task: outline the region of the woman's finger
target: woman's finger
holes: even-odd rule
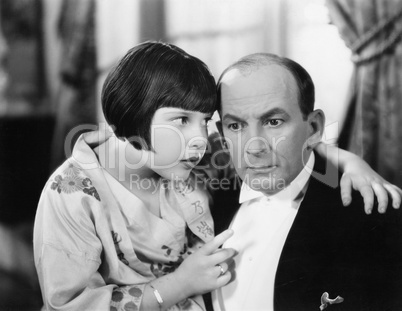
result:
[[[223,248],[217,250],[212,254],[209,257],[210,261],[214,266],[223,262],[227,262],[234,257],[237,253],[235,249],[231,248]]]
[[[396,186],[391,184],[384,184],[384,188],[387,190],[390,195],[392,199],[392,206],[396,209],[398,209],[400,207],[402,194],[402,190]]]
[[[383,186],[376,182],[372,182],[371,184],[374,192],[377,198],[378,204],[378,212],[381,213],[385,213],[386,210],[388,205],[388,194],[386,190]]]
[[[227,229],[218,235],[212,240],[205,244],[199,251],[204,254],[207,255],[213,254],[217,249],[233,235],[233,230],[229,229]]]
[[[226,262],[222,262],[222,263],[217,264],[215,267],[217,271],[217,277],[220,277],[224,275],[228,270],[228,264]]]
[[[367,214],[371,214],[373,208],[374,202],[374,192],[372,186],[367,184],[355,190],[358,190],[363,198],[364,202],[364,207],[365,211]]]
[[[220,288],[220,287],[224,286],[229,283],[232,277],[232,273],[229,271],[228,270],[225,274],[220,277],[217,278],[216,283],[216,288]]]
[[[348,206],[351,203],[352,199],[351,195],[352,189],[352,183],[351,178],[347,175],[344,174],[341,179],[340,181],[341,193],[341,198],[344,206]]]

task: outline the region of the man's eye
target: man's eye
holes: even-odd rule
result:
[[[189,120],[188,121],[188,117],[181,117],[174,119],[173,122],[174,123],[178,125],[183,125],[187,124]]]
[[[277,127],[281,125],[284,121],[280,119],[270,119],[266,124],[270,127]]]
[[[227,125],[228,129],[235,132],[239,131],[243,128],[241,124],[237,123],[232,123]]]

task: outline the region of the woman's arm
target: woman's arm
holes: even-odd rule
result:
[[[321,156],[325,157],[333,164],[339,167],[343,173],[340,184],[341,188],[341,195],[343,203],[346,206],[350,204],[352,199],[351,193],[353,189],[360,192],[364,200],[366,213],[370,214],[374,204],[374,195],[376,196],[378,203],[378,209],[380,213],[384,213],[388,205],[388,194],[392,197],[393,208],[399,208],[402,196],[402,190],[396,186],[388,182],[372,169],[363,159],[352,153],[334,146],[328,145],[321,142],[314,148]]]
[[[225,241],[233,235],[233,230],[226,230],[217,236],[183,261],[176,271],[149,282],[145,288],[140,310],[146,311],[151,310],[165,310],[189,297],[206,293],[219,288],[225,285],[231,280],[232,274],[229,270],[230,262],[235,254],[234,250],[230,248],[218,249]],[[225,273],[221,275],[221,270],[220,265]]]
[[[123,265],[120,272],[124,275],[127,283],[121,284],[122,280],[115,282],[108,280],[108,273],[99,273],[108,269],[108,265],[114,265],[115,261],[107,261],[107,257],[115,256],[118,261],[113,245],[104,245],[99,235],[104,236],[110,232],[99,232],[95,227],[93,219],[102,224],[103,218],[92,211],[103,208],[96,199],[91,197],[82,197],[79,192],[69,194],[49,188],[49,183],[41,197],[35,222],[34,247],[35,263],[46,309],[65,311],[80,310],[126,310],[124,306],[131,306],[139,310],[164,310],[174,305],[178,305],[177,310],[181,310],[180,303],[187,298],[213,290],[226,284],[230,281],[231,276],[230,272],[220,275],[221,270],[216,264],[221,264],[227,270],[227,261],[233,257],[234,253],[233,249],[218,250],[219,246],[233,234],[231,230],[226,231],[186,258],[175,272],[166,275],[153,280]],[[197,302],[190,299],[186,305],[193,304],[195,310],[201,310]],[[160,305],[155,294],[156,289],[161,296],[164,302]]]

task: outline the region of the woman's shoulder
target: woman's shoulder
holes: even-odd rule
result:
[[[58,168],[54,172],[50,177],[44,188],[39,201],[37,215],[42,215],[47,217],[56,219],[61,218],[72,223],[83,221],[90,221],[95,213],[99,213],[102,209],[99,208],[101,204],[101,199],[99,194],[87,172],[76,163],[69,158]]]
[[[63,196],[77,194],[82,194],[90,196],[96,200],[100,202],[101,199],[97,190],[94,186],[92,180],[85,170],[81,166],[71,159],[67,159],[50,177],[45,187],[45,191],[57,193]]]
[[[67,160],[51,175],[42,193],[38,206],[35,219],[36,243],[52,245],[57,249],[81,256],[88,256],[85,254],[92,254],[89,258],[98,258],[100,253],[101,246],[99,240],[96,236],[96,222],[103,217],[98,193],[88,176],[82,168],[71,160]]]

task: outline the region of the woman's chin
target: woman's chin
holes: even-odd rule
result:
[[[188,179],[190,175],[191,171],[192,170],[179,170],[171,169],[173,170],[165,171],[156,171],[155,169],[155,172],[159,174],[162,178],[173,181],[183,181]]]

